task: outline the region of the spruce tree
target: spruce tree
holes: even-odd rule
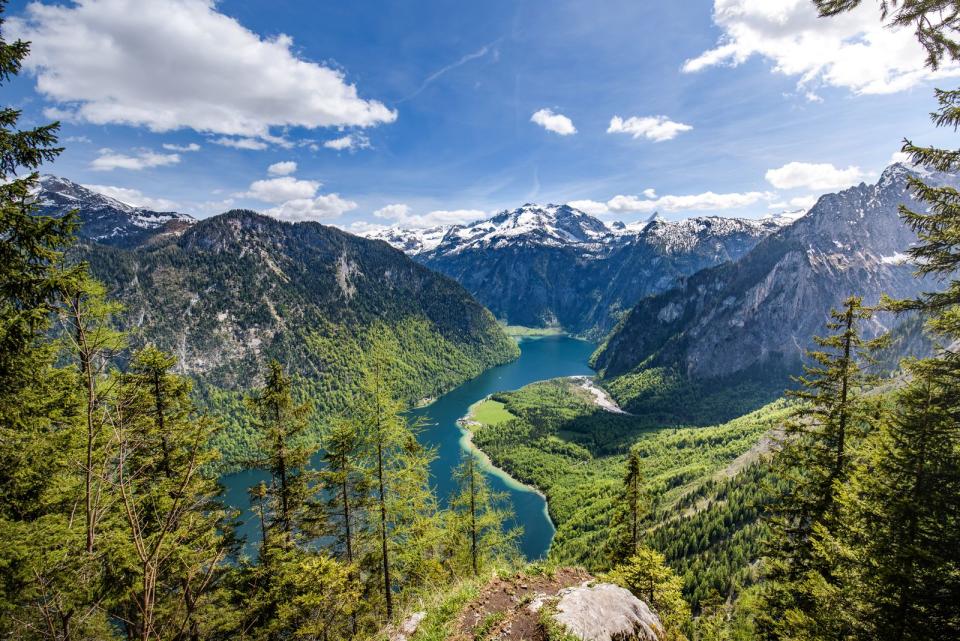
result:
[[[960,365],[956,347],[960,334],[960,281],[955,276],[960,265],[960,193],[952,187],[927,185],[919,174],[909,179],[909,188],[926,207],[924,212],[901,207],[902,218],[917,233],[918,242],[908,250],[919,276],[935,276],[947,286],[910,300],[886,302],[889,310],[918,312],[928,319],[927,326],[941,341],[933,357],[905,366],[912,381],[896,398],[896,410],[872,441],[870,455],[844,495],[849,514],[847,541],[857,562],[848,589],[858,595],[859,638],[896,639],[951,638],[960,635],[957,603],[960,598],[960,544],[957,537],[960,491],[956,478],[960,469],[960,416],[958,412]],[[892,25],[911,26],[928,54],[927,65],[933,69],[960,61],[960,12],[951,0],[905,0],[895,3],[880,3],[882,19]],[[917,145],[908,140],[903,148],[915,165],[942,172],[960,171],[960,150]],[[931,115],[936,126],[957,128],[960,123],[960,90],[935,90],[939,108]],[[838,15],[861,4],[853,0],[815,0],[823,15]]]
[[[871,314],[858,297],[849,297],[840,311],[833,310],[827,327],[834,333],[814,339],[820,349],[807,352],[812,364],[805,367],[805,374],[797,379],[802,388],[790,394],[798,401],[794,415],[786,426],[774,464],[777,475],[784,484],[784,491],[773,499],[769,521],[772,533],[766,552],[768,606],[763,614],[761,628],[767,637],[788,639],[799,628],[821,628],[829,624],[822,617],[830,614],[820,597],[829,586],[837,586],[835,560],[823,544],[823,537],[836,529],[839,519],[838,495],[849,478],[854,458],[850,450],[868,432],[872,420],[871,405],[862,395],[871,379],[863,370],[863,364],[884,339],[869,341],[862,338],[860,326]]]
[[[614,525],[616,533],[613,539],[615,547],[613,551],[614,561],[620,561],[638,553],[641,547],[642,531],[642,522],[648,508],[646,495],[643,485],[642,458],[637,450],[631,450],[627,457],[627,468],[618,500],[614,517]]]
[[[853,476],[842,496],[847,516],[836,538],[856,558],[844,588],[856,597],[857,638],[896,641],[960,637],[960,579],[955,571],[960,565],[960,435],[957,424],[957,393],[960,383],[954,372],[945,372],[934,361],[907,364],[913,381],[897,395],[896,409],[869,443],[868,454]]]
[[[682,581],[666,563],[665,558],[661,553],[649,548],[641,546],[638,551],[612,570],[608,575],[610,580],[628,589],[647,604],[659,617],[664,626],[665,638],[669,641],[687,641],[683,631],[690,621],[690,609],[681,592]]]

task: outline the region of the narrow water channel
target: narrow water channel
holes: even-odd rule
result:
[[[425,427],[420,436],[422,443],[437,448],[437,457],[431,466],[432,480],[438,497],[445,503],[454,488],[451,471],[460,463],[466,442],[463,430],[457,426],[457,420],[464,416],[472,404],[495,392],[515,389],[536,381],[565,376],[591,374],[587,361],[595,345],[562,335],[520,340],[521,356],[513,362],[488,370],[447,393],[428,406],[411,411],[412,416],[423,419]],[[490,469],[486,472],[494,490],[507,493],[518,524],[525,530],[520,545],[527,559],[538,559],[546,554],[555,531],[546,511],[546,502],[542,496],[496,470]],[[246,489],[269,477],[263,470],[245,470],[222,477],[226,504],[243,510],[240,532],[251,543],[260,539],[257,522],[250,508]]]

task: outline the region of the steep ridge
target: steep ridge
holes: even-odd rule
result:
[[[197,221],[187,214],[172,212],[159,212],[130,205],[63,178],[51,175],[42,175],[39,181],[40,187],[38,202],[40,214],[60,216],[75,209],[78,213],[80,223],[78,233],[80,239],[118,247],[134,247],[166,234],[181,232]]]
[[[267,358],[278,358],[295,372],[334,390],[349,376],[361,355],[365,334],[378,324],[395,338],[399,352],[411,358],[402,361],[410,370],[404,378],[409,396],[429,396],[516,355],[516,345],[501,332],[492,316],[455,282],[420,265],[385,244],[369,241],[317,223],[288,224],[248,211],[237,210],[197,222],[187,232],[132,250],[97,247],[85,255],[93,271],[125,305],[128,328],[144,341],[150,341],[178,355],[182,371],[226,388],[245,388]]]
[[[599,336],[610,330],[621,315],[643,297],[672,288],[684,276],[741,256],[763,238],[781,227],[786,221],[770,219],[760,221],[706,217],[670,223],[655,215],[646,221],[629,225],[617,223],[609,227],[598,219],[568,205],[526,205],[471,224],[425,230],[386,229],[372,235],[406,251],[430,267],[455,278],[505,323],[535,327],[559,326],[572,333]]]
[[[867,305],[877,304],[882,294],[906,298],[934,284],[916,279],[904,253],[916,239],[911,230],[899,219],[899,205],[917,206],[908,189],[907,178],[916,171],[897,163],[887,168],[876,184],[858,186],[822,197],[806,216],[764,240],[737,261],[699,272],[673,290],[645,299],[632,310],[595,355],[595,366],[608,379],[645,368],[666,367],[697,381],[755,372],[795,372],[814,336],[822,332],[830,310],[851,294],[862,296]],[[878,314],[867,330],[874,336],[898,322],[889,314]],[[955,176],[927,175],[924,180],[940,183],[955,183]]]

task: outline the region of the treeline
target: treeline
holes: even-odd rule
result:
[[[217,417],[198,409],[190,380],[176,374],[176,358],[151,345],[133,350],[114,320],[121,310],[83,265],[69,259],[76,219],[39,216],[34,209],[38,166],[59,154],[56,124],[19,131],[17,109],[0,111],[0,513],[0,637],[7,639],[325,639],[372,635],[420,595],[461,576],[473,576],[517,557],[517,531],[503,528],[510,519],[501,496],[491,493],[473,458],[466,458],[457,474],[459,491],[442,510],[427,481],[432,451],[421,446],[398,398],[398,372],[389,336],[372,336],[364,351],[357,392],[340,418],[323,422],[321,467],[313,469],[308,461],[318,448],[307,434],[315,410],[294,388],[291,378],[275,360],[263,374],[263,385],[248,394],[233,420],[246,420],[270,480],[249,489],[262,537],[254,559],[244,557],[235,533],[238,514],[224,506],[214,469],[220,455],[214,444],[223,427]],[[0,41],[0,82],[16,74],[29,46]]]

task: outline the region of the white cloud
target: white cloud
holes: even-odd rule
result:
[[[31,53],[24,65],[37,76],[37,91],[58,104],[53,108],[75,120],[101,124],[127,124],[164,132],[186,127],[210,133],[251,138],[269,136],[271,127],[373,126],[394,121],[398,114],[378,101],[359,98],[356,86],[347,83],[343,72],[297,57],[291,37],[283,34],[265,39],[217,10],[215,0],[88,0],[70,5],[29,3],[23,16],[8,19],[9,35],[31,41]]]
[[[770,209],[781,210],[798,210],[796,209],[808,210],[815,205],[819,197],[815,195],[806,195],[792,198],[788,200],[772,202],[768,205]]]
[[[325,141],[322,145],[326,148],[332,149],[340,151],[346,150],[353,151],[370,147],[369,139],[361,134],[350,134],[334,139]]]
[[[737,66],[757,54],[773,62],[773,72],[799,77],[798,84],[804,94],[817,100],[818,96],[806,88],[813,84],[846,88],[858,94],[883,94],[905,90],[933,77],[960,75],[960,66],[950,65],[935,73],[924,67],[925,53],[910,29],[889,29],[881,22],[876,3],[867,2],[853,11],[834,18],[820,19],[811,0],[714,0],[713,21],[724,31],[718,46],[684,63],[684,72],[696,72],[712,66],[722,65]]]
[[[181,208],[176,202],[162,198],[155,198],[144,195],[141,191],[134,189],[107,185],[89,184],[85,184],[84,187],[101,194],[135,207],[140,207],[157,211],[172,211]]]
[[[238,149],[251,150],[263,150],[267,148],[268,144],[260,140],[252,138],[235,138],[222,137],[211,140],[215,144]]]
[[[98,171],[111,171],[115,169],[124,169],[137,171],[148,168],[172,165],[180,162],[180,154],[161,154],[148,150],[139,150],[135,156],[117,153],[109,149],[100,149],[100,154],[91,164],[91,169]]]
[[[652,188],[647,188],[642,192],[645,197],[648,198],[656,198],[657,196],[656,191]]]
[[[356,202],[344,199],[335,193],[321,195],[311,198],[300,198],[287,201],[273,208],[267,209],[263,213],[281,220],[296,222],[335,218],[358,207]]]
[[[655,142],[671,140],[681,133],[692,130],[692,126],[670,120],[667,116],[660,115],[644,117],[631,117],[625,120],[619,116],[614,116],[610,121],[607,133],[622,133],[630,135],[635,139],[642,137]]]
[[[294,161],[282,161],[269,165],[267,172],[273,176],[286,176],[294,173],[297,169],[298,164]]]
[[[604,203],[592,200],[575,200],[567,203],[569,206],[594,216],[603,214],[608,212],[608,206]]]
[[[912,164],[912,161],[910,155],[902,151],[898,151],[893,153],[890,159],[891,164],[899,163],[906,164]]]
[[[69,136],[64,139],[64,142],[69,143],[76,143],[89,144],[93,141],[88,137],[84,135],[79,135],[77,136]]]
[[[708,191],[703,193],[690,195],[668,195],[655,198],[642,199],[636,196],[618,195],[609,200],[606,204],[610,212],[623,213],[627,212],[680,211],[716,211],[741,208],[749,206],[765,200],[772,200],[775,196],[769,192],[717,193]]]
[[[779,168],[768,170],[765,175],[766,180],[775,187],[782,189],[804,188],[814,190],[831,190],[844,188],[859,183],[865,175],[859,167],[851,166],[845,169],[838,168],[828,163],[816,163],[790,162]]]
[[[187,145],[179,145],[170,143],[166,143],[161,146],[166,150],[180,152],[194,152],[199,151],[201,147],[196,143],[191,143]]]
[[[540,125],[545,129],[563,136],[571,135],[577,133],[571,119],[564,115],[556,113],[548,108],[544,108],[535,112],[531,117],[531,122]]]
[[[275,178],[258,180],[251,183],[247,192],[239,195],[270,203],[283,203],[287,201],[309,199],[314,197],[321,185],[320,181],[302,180],[289,176],[284,176]]]
[[[469,209],[447,210],[436,210],[423,214],[414,214],[408,205],[400,203],[387,205],[375,211],[374,216],[378,218],[388,219],[403,227],[416,228],[431,227],[441,225],[463,224],[478,220],[488,216],[486,211]]]

